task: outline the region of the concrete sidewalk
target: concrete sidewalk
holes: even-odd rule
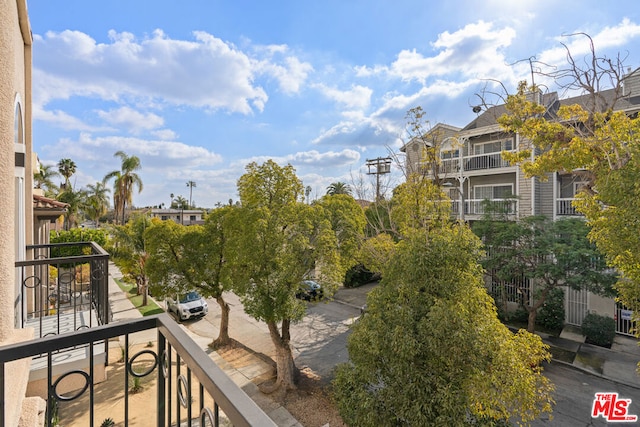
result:
[[[250,355],[239,363],[235,363],[236,369],[217,353],[209,348],[210,339],[193,333],[182,324],[182,329],[200,346],[233,381],[248,394],[279,427],[303,427],[284,407],[260,391],[257,385],[253,383],[253,379],[273,373],[273,366],[256,356]],[[142,316],[119,287],[114,279],[123,277],[121,273],[115,264],[109,262],[109,300],[113,316],[112,322],[135,319]],[[129,338],[130,343],[138,344],[157,341],[157,331],[155,329],[132,334]],[[109,345],[119,348],[124,345],[124,338],[120,337],[122,342],[115,342]]]
[[[545,343],[551,347],[551,351],[557,355],[553,361],[557,363],[562,363],[589,374],[605,378],[620,384],[640,389],[640,376],[637,372],[637,365],[640,360],[640,349],[637,338],[620,335],[616,335],[610,349],[585,343],[578,327],[566,326],[558,338],[539,333]]]

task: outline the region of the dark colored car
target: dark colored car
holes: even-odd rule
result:
[[[307,301],[318,300],[322,299],[323,295],[323,291],[321,285],[316,282],[312,280],[303,280],[300,284],[298,289],[296,293],[296,298],[305,300]]]

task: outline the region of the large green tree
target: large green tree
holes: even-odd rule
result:
[[[484,288],[483,272],[478,263],[481,254],[479,241],[464,224],[451,224],[446,226],[410,230],[393,249],[382,270],[383,281],[369,295],[367,312],[354,327],[348,342],[350,363],[339,366],[334,384],[335,395],[341,415],[347,424],[361,426],[398,425],[435,426],[490,425],[508,420],[526,423],[551,410],[552,400],[552,386],[541,372],[540,363],[550,358],[539,336],[522,331],[514,335],[498,320],[494,304]]]
[[[111,234],[113,246],[110,251],[116,263],[124,275],[136,283],[137,287],[137,294],[143,296],[143,305],[148,305],[148,285],[149,281],[146,266],[148,258],[148,253],[146,248],[145,231],[151,226],[151,222],[150,218],[143,214],[132,215],[130,220],[124,225],[116,225],[111,229]]]
[[[607,266],[604,258],[587,236],[589,231],[588,227],[583,220],[575,218],[553,221],[543,216],[530,216],[515,221],[500,217],[494,218],[487,217],[474,223],[474,230],[485,244],[487,256],[481,262],[496,283],[511,284],[518,287],[518,293],[522,297],[520,304],[528,313],[528,332],[534,332],[538,312],[554,290],[565,287],[580,290],[587,290],[594,293],[606,296],[614,296],[613,285],[618,277]]]
[[[358,261],[358,257],[361,245],[364,239],[364,231],[366,224],[366,220],[363,209],[350,195],[344,194],[336,194],[332,195],[325,195],[319,200],[315,202],[315,205],[323,209],[324,213],[320,216],[321,220],[328,219],[331,228],[335,234],[337,245],[338,253],[340,257],[340,269],[346,270],[351,267]]]
[[[261,165],[254,163],[247,165],[246,172],[237,182],[241,206],[233,210],[231,225],[233,231],[227,258],[234,288],[241,298],[245,311],[253,317],[266,323],[276,350],[277,377],[273,388],[291,389],[295,387],[296,370],[291,348],[290,324],[303,318],[306,311],[305,303],[295,298],[301,280],[312,277],[322,285],[325,296],[330,297],[346,273],[340,266],[336,237],[322,209],[303,203],[304,188],[291,165],[282,167],[270,160]]]
[[[142,180],[136,171],[141,169],[140,159],[136,156],[130,156],[122,151],[118,151],[113,155],[121,159],[121,169],[112,171],[103,178],[104,183],[114,178],[114,204],[116,223],[120,213],[120,224],[125,224],[125,213],[127,205],[131,206],[133,195],[134,187],[137,187],[138,192],[141,192],[143,188]]]
[[[227,345],[231,342],[228,330],[230,308],[223,297],[223,292],[229,289],[228,268],[224,254],[227,239],[225,225],[225,219],[233,208],[228,206],[216,209],[208,215],[204,226],[184,226],[171,221],[154,220],[152,226],[148,228],[145,234],[149,256],[146,267],[151,283],[153,294],[162,297],[169,295],[197,290],[202,296],[215,298],[221,310],[221,319],[218,337],[210,344],[215,348]]]
[[[431,181],[413,174],[394,194],[391,216],[396,224],[397,236],[382,233],[371,240],[369,266],[382,273],[383,280],[369,295],[367,312],[354,327],[348,342],[350,362],[338,368],[334,385],[335,394],[342,417],[350,425],[366,426],[389,425],[477,425],[509,420],[528,422],[543,412],[551,411],[551,385],[541,372],[540,363],[550,357],[540,338],[525,331],[514,335],[498,320],[495,306],[484,288],[483,270],[480,265],[481,242],[463,222],[452,222],[445,194]]]

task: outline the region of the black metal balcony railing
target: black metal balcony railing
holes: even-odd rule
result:
[[[108,300],[108,266],[109,254],[95,242],[79,242],[26,246],[28,261],[15,262],[20,285],[20,298],[16,304],[16,313],[20,313],[21,327],[33,327],[38,337],[67,332],[109,323],[110,311]]]
[[[139,319],[114,323],[0,347],[0,427],[6,427],[5,413],[8,405],[15,404],[5,400],[5,389],[7,382],[7,364],[13,361],[39,357],[47,359],[46,393],[47,405],[46,426],[68,425],[82,414],[89,420],[86,425],[99,425],[106,415],[118,425],[195,426],[213,426],[233,424],[239,426],[276,426],[273,422],[166,313]],[[98,383],[95,377],[94,363],[89,363],[97,352],[93,349],[122,336],[125,343],[123,349],[124,381],[114,375]],[[131,414],[134,404],[129,389],[132,380],[150,376],[155,371],[155,381],[146,382],[145,387],[155,386],[155,398],[142,403],[144,415],[134,419]],[[89,357],[84,366],[63,372],[54,373],[54,355],[78,348],[86,348]],[[157,345],[153,348],[146,348],[134,354],[129,354],[130,334],[157,328]],[[59,385],[71,377],[81,381],[72,389],[62,392]],[[114,400],[125,399],[121,412],[114,410]],[[65,418],[65,409],[72,404],[76,405],[71,412],[70,418]],[[150,362],[141,369],[137,361],[146,357]],[[78,409],[76,402],[82,403]]]

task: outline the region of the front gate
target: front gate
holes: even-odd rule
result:
[[[588,293],[585,289],[577,290],[570,288],[566,288],[566,323],[575,326],[581,326],[584,318],[588,311]]]
[[[615,316],[616,324],[616,332],[620,334],[631,336],[635,336],[635,329],[636,325],[632,320],[633,311],[629,309],[625,306],[618,302],[616,304],[616,312]]]

